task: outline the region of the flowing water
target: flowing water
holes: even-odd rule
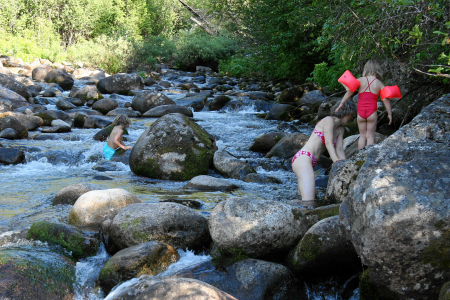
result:
[[[198,211],[207,217],[217,203],[230,197],[243,197],[287,201],[297,198],[297,186],[295,176],[289,168],[289,163],[282,159],[276,158],[267,159],[260,154],[248,150],[256,137],[267,132],[277,131],[278,121],[270,121],[259,118],[256,114],[260,113],[253,102],[245,98],[238,98],[245,104],[236,109],[227,106],[220,112],[203,111],[194,113],[194,120],[216,138],[216,144],[219,149],[225,149],[233,155],[247,161],[259,173],[278,178],[282,184],[266,184],[248,183],[234,179],[227,179],[240,188],[232,192],[200,192],[183,189],[187,182],[159,180],[140,177],[133,174],[127,165],[119,162],[114,163],[117,169],[113,171],[102,172],[92,169],[102,158],[103,142],[94,141],[93,137],[100,129],[83,129],[73,128],[71,132],[50,135],[37,132],[29,132],[30,139],[8,140],[0,139],[0,143],[7,147],[19,148],[26,153],[26,163],[17,165],[1,165],[0,170],[2,195],[0,199],[0,234],[27,228],[36,221],[67,222],[71,206],[67,205],[52,206],[52,201],[56,193],[65,187],[77,183],[93,183],[105,188],[121,188],[137,196],[144,202],[155,202],[170,199],[185,199],[199,201],[202,205]],[[105,295],[95,289],[94,283],[102,266],[109,257],[102,247],[98,255],[77,263],[77,299],[102,299]],[[132,124],[129,129],[125,144],[133,145],[148,126],[157,119],[153,118],[132,118]],[[189,264],[194,264],[209,258],[205,256],[197,257],[190,252],[182,253],[182,260],[173,267]],[[177,102],[182,103],[183,92],[176,88],[163,92]],[[118,101],[120,106],[132,101],[132,96],[105,95],[105,97],[113,97]],[[322,299],[314,294],[314,287],[309,287],[310,299]],[[50,98],[47,109],[56,109],[55,100]],[[305,126],[302,131],[308,135],[313,129]],[[335,297],[330,289],[331,296],[323,299],[342,299]],[[182,76],[177,78],[180,82],[190,80]],[[84,82],[77,80],[76,85],[82,87]],[[323,170],[318,170],[316,175],[323,176]],[[57,138],[41,139],[46,136],[57,136]],[[211,170],[209,175],[221,177]],[[98,175],[107,176],[108,181]]]

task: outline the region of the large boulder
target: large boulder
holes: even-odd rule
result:
[[[79,228],[67,224],[53,223],[45,221],[40,221],[33,223],[28,232],[27,239],[39,240],[43,242],[47,242],[50,244],[58,245],[68,250],[74,258],[81,258],[95,255],[99,246],[99,240],[87,237],[83,233]]]
[[[80,196],[90,191],[96,190],[100,190],[101,188],[99,186],[91,184],[85,183],[77,183],[68,186],[60,190],[55,196],[52,202],[53,205],[64,204],[66,204],[73,205]]]
[[[344,139],[344,144],[343,146],[346,158],[348,159],[359,151],[358,148],[359,134],[357,135],[350,136]],[[374,139],[374,144],[378,144],[382,142],[386,139],[386,136],[377,132],[375,132]]]
[[[159,203],[132,204],[122,209],[113,219],[109,229],[109,235],[113,242],[121,249],[137,245],[146,242],[154,240],[166,243],[177,249],[191,249],[198,250],[208,246],[210,241],[207,219],[195,210],[180,204],[165,202]]]
[[[142,90],[144,87],[144,83],[142,77],[137,74],[133,73],[131,74],[118,74],[101,79],[99,81],[97,84],[98,91],[103,94],[111,94],[115,93],[124,95],[128,95],[131,90]]]
[[[285,252],[298,243],[301,238],[308,229],[306,218],[301,210],[296,207],[276,201],[268,200],[253,200],[241,198],[230,198],[217,204],[210,215],[209,224],[211,236],[215,244],[221,249],[230,250],[239,249],[249,257],[258,258],[270,257],[272,255]]]
[[[109,125],[113,122],[113,119],[110,117],[106,117],[95,115],[91,115],[84,119],[83,127],[86,128],[104,128]]]
[[[356,265],[360,264],[357,254],[351,242],[347,240],[344,225],[341,224],[339,216],[334,216],[322,220],[315,224],[309,229],[295,248],[290,252],[288,260],[290,268],[308,276],[312,274],[320,275],[331,274],[340,269],[349,268],[351,264]]]
[[[7,115],[8,116],[0,117],[0,132],[8,128],[12,128],[13,129],[19,134],[21,138],[27,138],[28,136],[28,131],[26,127],[15,118]]]
[[[249,149],[251,151],[265,153],[269,152],[276,144],[276,143],[289,134],[285,132],[273,132],[271,133],[264,134],[262,135],[257,137],[252,144]]]
[[[298,87],[291,87],[286,89],[281,92],[277,99],[277,103],[286,104],[290,103],[295,105],[296,102],[300,100],[300,98],[303,96],[304,90]]]
[[[246,162],[236,158],[224,150],[215,151],[213,160],[214,168],[221,174],[227,177],[243,180],[248,174],[252,173],[256,173],[253,167],[249,166]]]
[[[44,80],[47,75],[49,71],[47,68],[43,67],[37,67],[32,70],[32,79],[36,81],[44,81]]]
[[[87,85],[80,89],[72,89],[70,94],[69,96],[83,100],[85,102],[91,100],[99,100],[103,98],[103,97],[100,93],[95,85]]]
[[[108,219],[113,219],[116,214],[123,208],[134,203],[141,203],[142,201],[136,196],[122,189],[109,189],[107,190],[96,190],[87,192],[80,196],[75,203],[70,212],[68,223],[72,225],[83,227],[84,226],[100,226],[102,222]]]
[[[160,118],[149,126],[140,137],[131,151],[129,160],[131,171],[137,175],[146,177],[170,180],[188,180],[196,176],[206,174],[212,164],[214,152],[216,150],[215,141],[206,131],[193,121],[187,117],[183,115],[175,113],[166,115]]]
[[[307,106],[311,108],[312,107],[317,106],[317,108],[324,102],[328,100],[328,97],[320,90],[314,90],[312,91],[306,92],[301,98],[298,103],[299,105],[303,105]]]
[[[12,117],[16,119],[23,125],[24,125],[27,130],[30,131],[36,130],[39,126],[43,125],[43,121],[42,118],[36,116],[19,113],[11,112],[6,112],[4,113],[0,113],[0,119],[4,117],[8,116]]]
[[[307,296],[303,286],[298,283],[293,273],[286,267],[277,263],[254,259],[247,258],[239,261],[229,266],[216,266],[213,262],[209,261],[183,269],[170,276],[170,278],[190,278],[200,280],[209,284],[239,299],[291,299],[306,300]]]
[[[184,115],[188,117],[193,117],[193,113],[191,109],[183,106],[175,105],[160,105],[149,110],[142,115],[143,117],[147,117],[158,118],[171,113],[179,113]]]
[[[44,79],[46,83],[55,83],[59,85],[62,89],[66,91],[71,90],[74,84],[74,81],[70,74],[65,71],[66,70],[60,69],[54,69],[47,74]]]
[[[122,250],[113,255],[106,263],[101,270],[99,276],[99,283],[103,290],[107,293],[115,286],[120,283],[145,274],[150,275],[156,275],[165,270],[173,263],[178,261],[180,256],[173,247],[158,241],[151,241],[130,247]]]
[[[22,83],[4,74],[0,73],[0,87],[2,87],[10,90],[18,94],[23,97],[28,101],[30,101],[29,99],[31,96],[26,86]]]
[[[43,121],[43,126],[51,126],[52,121],[58,119],[63,121],[69,125],[70,126],[72,126],[73,122],[71,117],[66,113],[64,111],[58,110],[46,110],[44,111],[40,111],[34,114],[35,116],[40,117]]]
[[[161,299],[168,300],[193,299],[198,300],[237,300],[236,298],[224,292],[209,284],[198,280],[185,278],[173,278],[158,280],[152,280],[151,278],[141,281],[136,284],[131,284],[123,288],[112,296],[109,299],[114,300],[159,300]]]
[[[269,112],[266,117],[266,120],[276,120],[291,121],[298,117],[300,113],[297,109],[297,107],[289,104],[287,104],[275,103],[271,108]]]
[[[23,151],[18,149],[0,147],[0,164],[4,164],[6,165],[13,164],[17,164],[21,163],[25,161],[25,155]]]
[[[266,155],[265,157],[268,158],[275,156],[283,158],[288,158],[292,157],[305,145],[309,138],[309,136],[301,133],[293,133],[286,136],[279,140]]]
[[[28,242],[27,244],[6,246],[0,248],[0,255],[1,259],[0,270],[0,299],[25,299],[48,300],[56,300],[75,297],[74,287],[75,277],[75,263],[69,258],[63,255],[53,251],[47,246],[33,242]]]
[[[10,111],[12,111],[18,108],[23,107],[27,107],[31,104],[27,101],[28,100],[19,94],[7,88],[0,86],[0,110],[4,109]]]
[[[102,113],[102,114],[106,114],[111,111],[117,108],[119,106],[118,105],[117,101],[108,98],[104,98],[95,102],[92,106],[92,109],[96,110]]]
[[[380,144],[369,148],[365,159],[347,202],[348,211],[340,216],[346,219],[352,241],[363,263],[369,267],[370,280],[379,287],[382,297],[398,299],[437,299],[440,289],[450,278],[450,270],[447,254],[450,250],[450,196],[448,183],[450,179],[450,152],[448,146],[450,142],[450,96],[446,96],[435,101],[427,107],[408,124],[403,127]]]
[[[161,93],[157,93],[150,91],[143,91],[138,93],[134,96],[132,101],[131,106],[133,110],[138,111],[142,114],[146,113],[148,111],[153,108],[163,105],[177,105],[174,101],[165,95]]]

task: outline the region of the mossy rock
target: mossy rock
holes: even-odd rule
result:
[[[81,230],[73,226],[65,224],[52,223],[44,221],[40,221],[33,224],[29,229],[27,238],[30,239],[38,240],[52,244],[58,245],[70,251],[75,258],[87,257],[95,254],[99,245],[99,241],[85,238]]]
[[[223,267],[228,267],[234,264],[239,261],[249,258],[249,257],[242,248],[232,248],[226,249],[218,248],[214,251],[216,255],[211,254],[213,257],[212,261],[216,267],[220,268]]]
[[[317,207],[316,209],[306,212],[305,215],[308,222],[309,227],[311,227],[318,222],[326,218],[328,218],[334,216],[339,215],[339,212],[340,204],[333,204],[331,205],[323,206],[321,207]]]
[[[360,296],[360,300],[384,300],[381,296],[380,292],[377,286],[373,284],[371,280],[370,281],[369,269],[367,269],[360,275],[359,288]]]
[[[450,300],[450,282],[446,282],[442,287],[440,291],[438,300]]]
[[[450,230],[446,230],[440,237],[436,239],[431,241],[429,245],[423,250],[422,254],[422,258],[424,263],[429,263],[435,266],[444,271],[450,271]],[[441,226],[443,224],[438,223],[434,227]]]

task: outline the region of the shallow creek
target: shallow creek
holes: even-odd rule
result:
[[[76,183],[85,182],[96,184],[104,188],[122,188],[137,196],[144,202],[155,202],[168,199],[186,199],[198,201],[203,205],[198,211],[207,217],[217,203],[230,197],[244,197],[285,201],[296,199],[297,187],[295,176],[284,160],[277,158],[265,159],[262,154],[247,151],[255,138],[260,135],[272,131],[277,131],[278,121],[268,121],[257,117],[258,112],[251,102],[241,98],[247,104],[240,107],[238,111],[225,107],[221,112],[194,112],[194,120],[216,138],[216,144],[219,149],[224,149],[239,158],[247,160],[259,173],[278,178],[282,184],[266,184],[248,183],[234,179],[226,179],[240,187],[234,192],[201,192],[183,189],[187,182],[157,180],[135,176],[126,165],[117,161],[115,171],[99,172],[91,168],[102,159],[103,142],[94,141],[93,137],[100,129],[81,129],[73,128],[71,133],[57,134],[58,139],[37,140],[32,138],[43,134],[39,132],[30,132],[30,139],[22,140],[0,140],[5,147],[15,147],[25,151],[27,163],[18,165],[0,166],[0,187],[2,194],[0,201],[0,234],[26,228],[36,221],[67,222],[71,206],[67,205],[52,206],[52,201],[55,194],[63,188]],[[107,296],[95,289],[94,283],[101,268],[108,258],[108,254],[101,248],[98,255],[81,261],[77,265],[77,299],[102,299]],[[346,280],[333,280],[307,285],[310,299],[359,299],[357,289],[351,298],[342,298],[339,291],[346,288]],[[157,119],[154,118],[133,118],[125,144],[133,145],[148,126]],[[182,259],[171,267],[168,272],[209,259],[208,255],[195,255],[189,251],[180,251]],[[176,88],[171,88],[162,92],[179,103],[186,93]],[[132,97],[114,95],[120,106],[132,101]],[[50,102],[47,109],[56,109],[55,102],[58,98],[48,98]],[[299,130],[308,135],[313,128],[306,126]],[[190,78],[181,76],[173,84],[186,81]],[[84,82],[76,80],[76,86],[82,87]],[[222,177],[211,170],[208,175]],[[109,177],[114,180],[102,180],[101,175]],[[317,176],[323,176],[323,170],[317,170]],[[108,98],[113,95],[103,95]]]

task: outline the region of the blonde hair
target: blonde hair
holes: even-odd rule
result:
[[[126,115],[122,114],[117,116],[116,117],[112,123],[113,126],[116,126],[121,125],[125,127],[127,127],[131,125],[131,120]]]
[[[368,60],[364,67],[363,73],[363,77],[369,76],[370,75],[374,76],[378,79],[381,80],[382,76],[382,72],[381,67],[377,61],[373,60]]]

